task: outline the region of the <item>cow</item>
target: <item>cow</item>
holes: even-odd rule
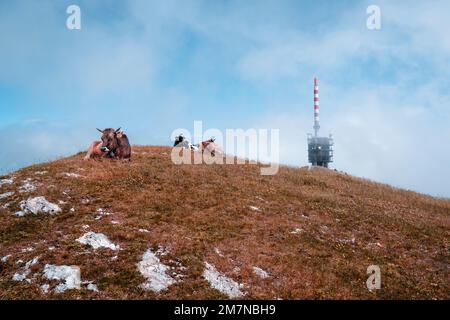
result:
[[[192,150],[194,151],[198,149],[198,147],[194,145],[191,144],[183,135],[184,134],[180,134],[180,135],[175,137],[174,147],[178,147],[180,148]]]
[[[101,141],[94,141],[89,148],[84,160],[88,160],[96,157],[105,158],[115,158],[123,160],[129,161],[131,157],[131,147],[128,138],[124,132],[119,129],[115,130],[111,128],[101,130],[97,128],[98,131],[102,133]]]
[[[199,144],[198,145],[198,150],[202,152],[203,153],[206,151],[214,157],[217,154],[222,154],[223,156],[223,152],[217,143],[215,143],[215,139],[216,138],[212,137],[208,140],[204,141]]]

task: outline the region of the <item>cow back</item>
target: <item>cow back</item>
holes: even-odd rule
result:
[[[127,136],[125,135],[127,134],[122,134],[121,137],[118,137],[118,149],[116,150],[116,154],[119,159],[127,159],[131,157],[131,147]]]

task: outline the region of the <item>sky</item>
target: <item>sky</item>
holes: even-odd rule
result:
[[[99,138],[96,128],[123,127],[133,144],[171,145],[170,136],[177,127],[193,130],[194,120],[202,120],[204,129],[261,128],[280,130],[280,163],[296,166],[307,165],[306,135],[313,130],[313,77],[318,76],[320,83],[321,135],[333,134],[335,145],[334,168],[365,178],[440,197],[450,197],[450,36],[449,1],[408,0],[384,1],[317,0],[269,1],[264,0],[216,1],[83,0],[0,1],[0,175],[24,166],[84,151],[92,141]],[[66,8],[74,3],[81,8],[81,30],[68,30]],[[381,30],[369,30],[366,25],[368,5],[378,5],[381,11]]]

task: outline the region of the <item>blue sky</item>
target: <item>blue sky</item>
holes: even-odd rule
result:
[[[320,80],[322,134],[334,133],[336,146],[334,167],[355,175],[434,195],[450,197],[450,104],[450,40],[448,36],[450,3],[446,1],[206,1],[19,1],[0,1],[0,142],[2,146],[0,174],[30,164],[85,150],[90,141],[97,138],[95,127],[124,127],[134,144],[170,144],[170,135],[175,128],[193,129],[193,120],[202,120],[205,128],[279,128],[281,138],[281,162],[292,165],[306,165],[306,134],[312,131],[312,78],[317,75]],[[71,4],[80,5],[83,29],[70,31],[66,27],[66,7]],[[372,3],[381,8],[382,29],[374,32],[366,28],[366,9]]]

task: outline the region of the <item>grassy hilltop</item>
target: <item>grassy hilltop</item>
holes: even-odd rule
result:
[[[240,284],[241,297],[247,299],[449,299],[450,201],[435,198],[353,177],[333,170],[283,167],[276,176],[261,176],[258,165],[173,165],[170,159],[170,147],[133,147],[133,157],[130,163],[106,160],[82,161],[82,154],[25,168],[0,179],[6,179],[0,187],[0,262],[0,299],[219,299],[233,297],[214,288],[204,275],[208,265],[214,269],[209,275],[228,285]],[[45,278],[43,271],[46,265],[79,266],[82,284],[78,288],[58,293],[55,289],[61,280]],[[168,286],[158,292],[141,286],[149,280],[139,270],[143,256],[149,249],[152,253],[149,262],[162,267],[155,276]],[[40,196],[61,208],[61,212],[17,215],[24,200]],[[97,249],[76,240],[89,232],[101,233],[120,250],[102,247]],[[368,265],[380,265],[383,288],[370,293],[366,287]],[[88,284],[95,284],[97,291],[88,288]]]

